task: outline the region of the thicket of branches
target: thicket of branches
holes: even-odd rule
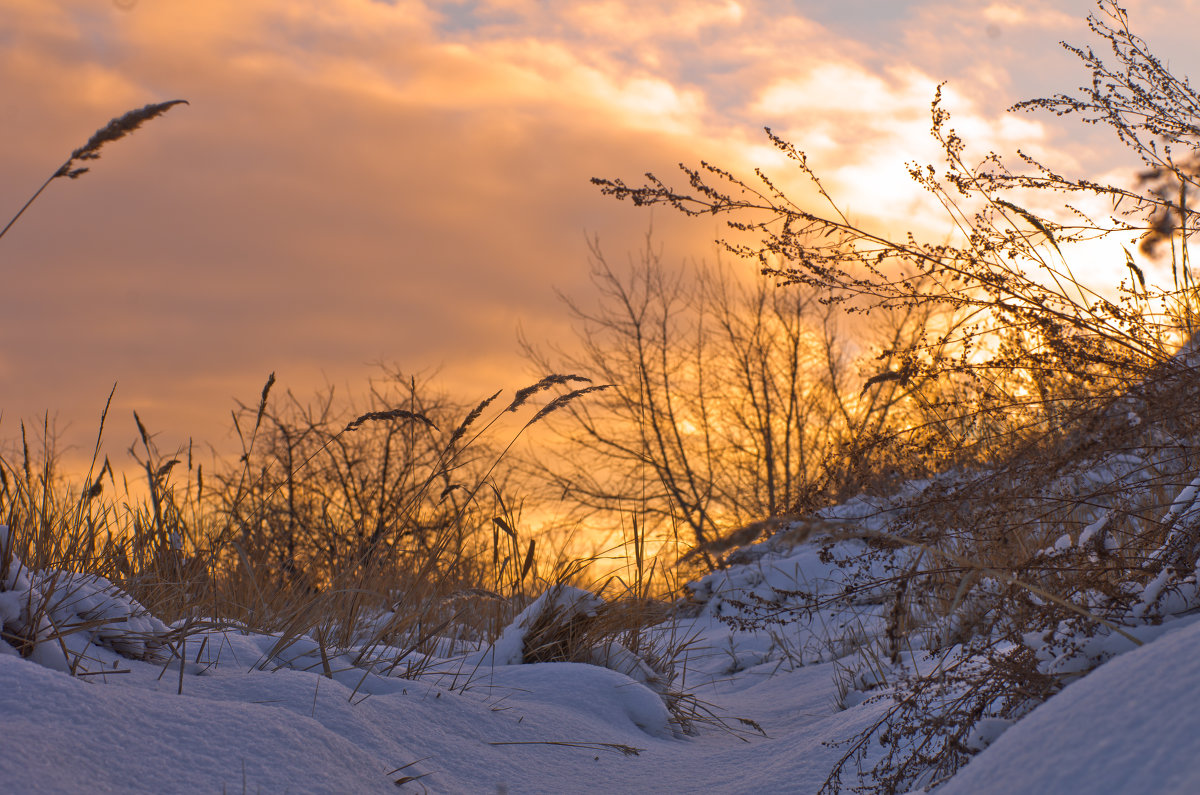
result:
[[[812,289],[775,290],[766,280],[745,281],[721,265],[668,266],[649,236],[639,258],[620,272],[610,265],[596,241],[591,244],[591,301],[561,296],[575,324],[575,340],[546,349],[525,342],[525,354],[537,366],[589,373],[614,387],[590,402],[573,404],[551,423],[571,456],[545,456],[535,463],[538,476],[551,485],[548,493],[588,513],[610,518],[635,512],[653,531],[675,523],[685,546],[704,556],[719,551],[738,527],[830,503],[859,491],[866,482],[877,486],[926,473],[920,462],[866,454],[867,441],[895,431],[904,421],[898,382],[863,392],[862,359],[877,367],[894,365],[892,352],[924,333],[931,316],[924,306],[877,314],[872,324],[847,332],[834,309]]]
[[[844,606],[886,619],[886,634],[873,659],[892,705],[880,720],[851,742],[825,788],[838,792],[844,772],[865,764],[871,791],[902,792],[944,779],[982,747],[975,729],[984,719],[1011,722],[1124,644],[1136,644],[1138,628],[1200,606],[1200,424],[1192,408],[1200,392],[1195,334],[1198,300],[1188,249],[1199,219],[1193,204],[1200,150],[1200,97],[1131,31],[1126,11],[1105,0],[1088,22],[1104,50],[1070,47],[1091,78],[1078,92],[1019,103],[1013,111],[1045,111],[1108,127],[1143,165],[1127,187],[1068,176],[1020,152],[1013,163],[993,153],[973,162],[937,92],[930,130],[946,156],[942,166],[911,166],[911,176],[941,202],[954,233],[948,243],[889,237],[848,221],[799,148],[768,130],[769,139],[815,187],[824,209],[799,206],[762,170],[746,177],[709,163],[683,168],[682,187],[649,173],[640,186],[617,179],[594,179],[604,193],[644,206],[666,205],[685,214],[723,216],[730,230],[726,247],[790,290],[803,289],[852,315],[927,311],[922,334],[899,338],[865,386],[871,390],[896,390],[901,424],[866,440],[870,454],[919,461],[937,476],[880,502],[882,529],[849,522],[845,536],[867,538],[866,552],[840,560],[849,576]],[[1071,244],[1107,238],[1116,257],[1124,256],[1129,276],[1119,286],[1090,284]],[[747,608],[764,622],[813,615],[823,604],[798,591]],[[1131,246],[1170,264],[1171,283],[1158,286]],[[1109,210],[1096,218],[1075,206],[1082,198],[1106,200]],[[1039,210],[1054,196],[1064,200],[1058,210]]]
[[[724,216],[734,236],[724,246],[785,286],[806,288],[852,315],[899,309],[935,314],[942,319],[922,335],[886,352],[897,363],[871,378],[871,389],[898,383],[925,422],[906,431],[915,452],[928,445],[944,468],[968,458],[985,461],[1012,451],[1008,443],[1057,433],[1082,413],[1140,383],[1159,368],[1176,366],[1173,353],[1192,328],[1196,301],[1184,242],[1192,236],[1195,212],[1186,202],[1188,190],[1195,187],[1196,95],[1169,71],[1128,28],[1125,11],[1106,1],[1091,27],[1108,43],[1121,66],[1112,70],[1091,50],[1074,50],[1093,73],[1094,83],[1078,96],[1063,95],[1020,103],[1013,110],[1044,109],[1111,126],[1148,168],[1143,177],[1152,189],[1123,188],[1065,176],[1019,152],[1020,168],[1013,170],[995,153],[972,164],[937,91],[932,107],[932,133],[947,158],[943,167],[912,165],[910,175],[942,203],[957,234],[950,244],[891,239],[849,222],[799,149],[767,129],[771,142],[810,180],[826,203],[825,212],[797,206],[762,170],[746,179],[710,163],[681,167],[688,186],[679,189],[650,173],[641,187],[616,179],[594,179],[604,193],[645,207],[663,203],[685,214]],[[1176,279],[1164,289],[1146,282],[1143,270],[1129,255],[1131,278],[1114,293],[1077,277],[1069,259],[1070,244],[1114,233],[1142,230],[1147,247],[1169,243]],[[1097,195],[1111,200],[1112,215],[1092,219],[1070,205],[1054,218],[1036,214],[1021,205],[1030,192]]]
[[[948,243],[889,238],[849,221],[798,148],[768,130],[769,139],[815,187],[824,211],[796,205],[762,170],[746,178],[710,163],[682,168],[687,187],[676,187],[652,174],[638,187],[617,179],[594,179],[604,193],[642,205],[665,204],[685,214],[725,216],[730,232],[724,248],[756,264],[764,279],[753,284],[712,266],[668,267],[650,242],[627,272],[613,268],[592,243],[594,303],[563,297],[576,324],[576,346],[548,350],[526,344],[526,355],[539,366],[592,372],[616,388],[597,403],[578,405],[556,429],[582,455],[541,461],[538,473],[582,513],[639,510],[649,523],[683,530],[684,543],[706,557],[754,535],[732,531],[765,518],[791,515],[955,467],[986,467],[1040,450],[1081,443],[1105,407],[1180,364],[1173,352],[1194,333],[1195,296],[1186,244],[1193,226],[1189,194],[1197,181],[1192,95],[1128,28],[1125,12],[1110,2],[1089,22],[1121,65],[1112,70],[1094,51],[1072,48],[1095,77],[1078,97],[1063,95],[1018,104],[1014,111],[1043,109],[1111,126],[1144,163],[1134,185],[1118,187],[1065,176],[1019,152],[1015,168],[994,154],[972,163],[937,90],[930,129],[946,156],[943,167],[911,165],[910,175],[942,203],[953,231]],[[1143,260],[1114,242],[1114,257],[1125,256],[1130,276],[1122,285],[1098,285],[1076,275],[1071,245],[1116,233],[1139,235],[1142,255],[1171,258],[1172,283],[1161,288],[1147,282]],[[1081,195],[1109,199],[1111,214],[1091,219],[1069,203]],[[1068,202],[1059,212],[1043,212],[1046,193],[1063,194]]]

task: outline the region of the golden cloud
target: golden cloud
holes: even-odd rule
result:
[[[515,384],[517,324],[533,336],[563,336],[567,327],[551,287],[574,291],[586,284],[584,233],[598,233],[611,254],[636,247],[650,221],[677,256],[707,256],[719,228],[604,200],[587,181],[592,175],[634,177],[650,169],[672,178],[675,163],[703,158],[739,169],[761,164],[786,175],[786,163],[766,145],[759,128],[769,122],[808,151],[857,214],[896,224],[924,206],[903,172],[906,160],[929,157],[928,106],[938,79],[953,77],[948,102],[958,128],[982,147],[1055,146],[1039,120],[1008,117],[993,99],[1007,88],[963,49],[944,43],[954,74],[927,50],[888,51],[768,0],[544,3],[492,0],[473,5],[405,0],[208,0],[192,3],[142,1],[128,8],[87,0],[0,0],[7,24],[0,37],[5,201],[13,210],[94,129],[127,108],[178,97],[192,102],[112,147],[82,180],[54,185],[0,244],[6,274],[4,380],[26,386],[6,396],[5,421],[55,408],[85,427],[117,379],[120,410],[156,405],[159,426],[217,439],[234,395],[253,396],[271,369],[300,395],[323,381],[362,383],[377,360],[416,370],[436,367],[470,394]],[[953,24],[1025,24],[1032,4],[989,4],[954,12]]]

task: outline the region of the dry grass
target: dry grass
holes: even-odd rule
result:
[[[172,650],[191,631],[226,625],[277,635],[278,642],[267,658],[285,658],[288,649],[304,638],[316,641],[323,656],[351,655],[357,665],[412,675],[431,656],[490,642],[527,600],[564,577],[584,578],[587,563],[539,556],[535,538],[524,535],[510,486],[498,477],[515,440],[547,413],[587,394],[583,389],[552,396],[544,405],[531,407],[503,445],[491,440],[495,423],[544,390],[569,380],[551,375],[490,417],[484,413],[496,395],[452,422],[456,407],[425,396],[413,380],[391,379],[405,393],[408,408],[382,407],[391,394],[374,390],[374,405],[344,421],[325,397],[311,413],[289,396],[272,402],[270,378],[257,404],[245,408],[235,423],[245,445],[239,464],[206,476],[187,449],[163,454],[138,418],[140,446],[135,452],[145,479],[145,498],[134,498],[127,483],[121,490],[101,450],[80,487],[57,474],[52,440],[45,426],[33,450],[26,436],[16,456],[0,457],[0,523],[9,527],[0,560],[26,572],[71,572],[102,576],[175,628],[159,645]],[[606,624],[613,633],[620,615],[622,637],[637,647],[637,634],[664,614],[621,609]],[[5,638],[25,653],[68,632],[82,631],[79,625],[32,634],[5,630]],[[33,607],[23,626],[36,628],[52,606],[49,587],[45,605]]]

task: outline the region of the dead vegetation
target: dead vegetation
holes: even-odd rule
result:
[[[942,167],[911,165],[910,174],[945,206],[953,235],[946,243],[890,238],[848,221],[798,148],[767,130],[769,138],[827,202],[823,210],[799,207],[761,170],[746,179],[711,163],[683,167],[684,188],[651,174],[641,186],[610,178],[593,180],[604,193],[644,206],[662,204],[688,215],[723,216],[731,230],[727,250],[752,262],[786,289],[808,289],[854,316],[918,309],[934,320],[884,352],[879,369],[866,380],[862,395],[896,389],[900,423],[859,438],[859,455],[912,464],[931,475],[891,492],[869,528],[862,517],[841,533],[871,539],[864,552],[838,560],[850,577],[843,606],[882,615],[887,626],[862,663],[878,667],[869,687],[892,705],[878,722],[849,742],[825,789],[836,793],[862,770],[870,791],[901,792],[941,781],[991,741],[984,725],[1009,725],[1064,685],[1140,639],[1141,630],[1200,605],[1197,426],[1193,406],[1200,380],[1194,334],[1199,292],[1190,269],[1189,242],[1199,219],[1189,200],[1198,185],[1195,164],[1200,145],[1199,96],[1131,32],[1124,8],[1104,0],[1088,22],[1107,53],[1071,47],[1093,78],[1077,93],[1019,103],[1013,111],[1047,110],[1109,127],[1143,164],[1139,185],[1123,188],[1065,175],[1021,153],[1015,166],[992,153],[973,164],[938,91],[932,106],[932,133],[946,157]],[[1123,242],[1129,277],[1117,286],[1082,279],[1073,244],[1108,238],[1119,257]],[[780,592],[777,599],[743,604],[750,624],[812,619],[826,604],[803,592]],[[1156,286],[1150,261],[1135,259],[1129,245],[1140,240],[1143,253],[1170,259],[1170,284]],[[1110,214],[1091,218],[1071,202],[1083,196],[1107,200]],[[1053,194],[1069,202],[1056,210],[1046,200]],[[836,529],[826,553],[835,554]],[[828,508],[807,514],[820,521]]]

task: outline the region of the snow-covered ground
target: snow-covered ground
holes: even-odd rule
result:
[[[620,649],[602,665],[558,662],[523,664],[522,639],[539,609],[550,603],[587,613],[595,605],[571,589],[549,594],[518,618],[493,649],[477,649],[417,666],[358,668],[348,656],[325,657],[316,643],[304,639],[280,651],[275,637],[223,628],[189,636],[182,666],[159,648],[128,642],[128,633],[153,634],[167,629],[102,580],[75,577],[52,602],[57,625],[77,624],[81,630],[25,659],[0,642],[0,790],[8,792],[817,792],[852,738],[878,720],[892,701],[875,688],[865,652],[885,628],[885,601],[859,593],[853,610],[831,606],[776,625],[731,624],[758,596],[778,601],[780,592],[843,594],[846,576],[815,541],[785,533],[736,555],[737,563],[694,584],[694,614],[677,620],[670,631],[692,641],[674,687],[692,693],[714,720],[683,728],[668,711],[662,685],[640,661]],[[1200,690],[1200,624],[1186,617],[1156,627],[1142,647],[1117,656],[1046,702],[998,738],[943,788],[946,793],[1200,792],[1200,715],[1193,695]],[[20,620],[17,587],[38,589],[38,575],[9,572],[0,617],[9,624]]]
[[[816,791],[838,753],[822,743],[847,734],[869,718],[871,710],[840,713],[832,662],[801,666],[786,660],[767,636],[732,632],[708,610],[675,626],[676,633],[694,636],[684,684],[729,726],[700,724],[691,736],[679,731],[659,694],[624,672],[582,663],[520,664],[520,618],[495,648],[442,661],[414,679],[368,673],[340,657],[329,660],[330,678],[314,644],[298,643],[271,659],[275,637],[224,630],[190,636],[182,676],[178,664],[131,659],[110,648],[111,626],[74,634],[84,676],[70,677],[50,649],[38,655],[44,664],[9,653],[0,655],[0,711],[5,729],[0,749],[0,778],[6,791],[105,791],[396,792],[395,781],[411,777],[403,788],[439,792]],[[811,554],[793,560],[793,574],[806,562],[822,567]],[[87,608],[101,599],[71,599]],[[737,719],[756,721],[762,732]]]
[[[987,792],[1058,793],[1200,793],[1200,710],[1195,709],[1200,688],[1200,623],[1190,617],[1172,622],[1156,640],[1112,659],[1056,695],[1019,722],[973,760],[938,792],[956,795]]]

